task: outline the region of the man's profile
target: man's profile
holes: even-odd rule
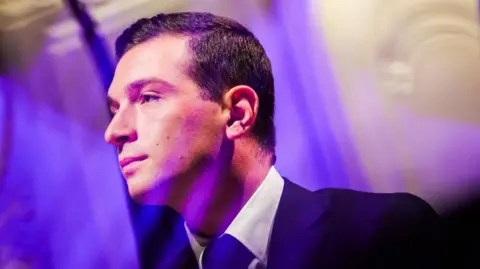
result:
[[[105,133],[105,139],[118,149],[119,162],[131,196],[137,203],[147,206],[165,206],[175,217],[159,222],[155,229],[161,230],[148,238],[155,243],[140,252],[142,268],[360,268],[369,267],[394,268],[427,263],[430,250],[423,250],[434,236],[437,214],[422,200],[410,194],[372,194],[348,190],[328,189],[311,192],[280,176],[275,168],[274,81],[270,62],[262,45],[248,29],[233,20],[206,13],[187,12],[183,13],[161,14],[135,22],[119,36],[116,42],[116,53],[119,60],[108,95],[112,119]]]

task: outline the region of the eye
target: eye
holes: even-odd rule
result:
[[[109,109],[109,113],[111,118],[113,118],[116,114],[118,110],[118,108],[113,106],[112,105]]]
[[[110,113],[110,118],[112,118],[116,115],[117,111],[118,110],[111,110]]]
[[[151,94],[142,94],[139,99],[140,103],[146,103],[155,102],[159,100],[160,98],[159,96]]]

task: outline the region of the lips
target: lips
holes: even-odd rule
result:
[[[144,156],[129,157],[123,158],[120,160],[119,164],[122,169],[124,169],[129,165],[133,163],[141,161],[146,159],[148,157],[144,155]]]

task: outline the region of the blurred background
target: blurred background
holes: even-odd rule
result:
[[[109,119],[105,100],[108,77],[114,67],[113,42],[123,29],[141,17],[149,17],[161,12],[190,11],[206,11],[234,18],[250,28],[262,42],[272,62],[276,83],[277,169],[290,180],[310,189],[337,187],[376,192],[411,192],[426,200],[440,213],[473,195],[480,186],[480,58],[478,4],[475,0],[356,1],[344,0],[162,0],[82,0],[85,9],[96,24],[92,26],[83,16],[81,21],[88,31],[84,31],[69,1],[53,0],[0,0],[0,268],[137,268],[134,241],[123,182],[118,169],[114,149],[104,142],[103,133]]]

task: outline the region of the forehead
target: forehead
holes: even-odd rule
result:
[[[181,83],[188,79],[186,72],[190,59],[190,54],[188,44],[188,38],[183,36],[175,35],[162,35],[153,39],[137,45],[128,51],[120,60],[117,65],[112,83],[109,90],[109,95],[118,95],[131,83],[140,80],[156,78],[167,82],[175,86],[180,86]]]

